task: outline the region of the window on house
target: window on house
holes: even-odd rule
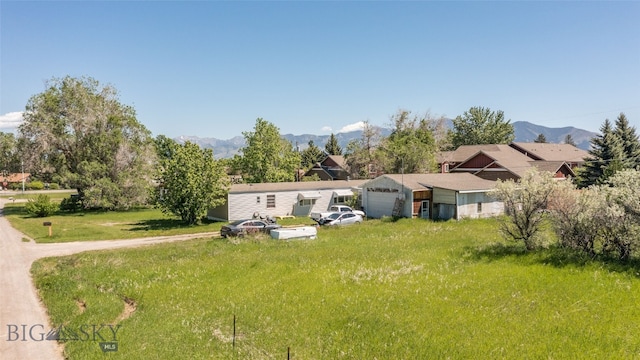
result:
[[[275,208],[276,206],[276,202],[275,195],[266,195],[267,203],[267,208]]]
[[[450,164],[446,163],[444,165],[444,172],[447,173],[449,172],[449,165]]]
[[[352,196],[335,196],[333,199],[333,203],[336,204],[345,204],[349,202],[351,200]]]
[[[300,199],[299,202],[299,206],[311,206],[315,205],[316,201],[316,199]]]
[[[261,201],[260,196],[257,196],[257,200],[256,203],[259,204],[260,204],[260,199]]]
[[[482,204],[483,203],[479,202],[477,204],[477,213],[481,213],[482,211]]]

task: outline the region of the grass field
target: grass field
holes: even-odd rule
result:
[[[282,242],[263,237],[236,242],[211,238],[125,250],[94,252],[38,261],[31,270],[53,323],[72,329],[93,324],[120,324],[117,334],[118,351],[104,354],[96,341],[67,341],[64,349],[69,359],[216,359],[333,359],[492,359],[496,358],[559,359],[627,359],[640,357],[640,276],[638,266],[594,261],[554,249],[527,254],[523,246],[501,243],[495,219],[452,222],[436,222],[405,219],[396,222],[373,220],[357,226],[320,230],[317,240]]]
[[[92,211],[73,213],[66,213],[60,212],[45,218],[32,217],[25,211],[25,203],[16,201],[15,203],[6,203],[4,209],[4,214],[13,226],[29,237],[39,243],[103,240],[125,239],[213,232],[219,231],[224,222],[206,221],[196,225],[185,225],[178,217],[165,215],[160,210],[152,208],[142,208],[125,211]],[[286,226],[299,223],[314,224],[311,219],[287,219],[278,222]],[[69,194],[50,194],[52,201],[59,201]],[[44,221],[52,223],[52,237],[48,233],[48,227],[43,226]],[[35,197],[37,195],[22,195],[14,197],[18,200]]]

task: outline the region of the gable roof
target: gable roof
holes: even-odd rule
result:
[[[450,162],[459,163],[464,161],[477,154],[480,150],[495,151],[499,150],[504,147],[508,147],[508,145],[498,144],[484,144],[482,145],[465,145],[459,146],[456,150],[450,151],[446,151],[440,152],[437,156],[437,161],[441,163],[444,162]]]
[[[488,190],[492,189],[496,186],[496,182],[483,179],[472,174],[464,173],[441,173],[419,174],[386,174],[381,177],[386,177],[412,190],[421,190],[427,188],[439,188],[463,192],[468,192]]]
[[[584,158],[588,157],[589,153],[572,145],[568,144],[538,143],[512,142],[510,146],[534,160],[574,162],[584,162]]]
[[[300,191],[322,190],[333,189],[340,189],[359,188],[368,180],[336,180],[332,181],[314,181],[267,183],[241,184],[232,184],[228,193],[245,193],[256,192],[254,193],[271,192]]]

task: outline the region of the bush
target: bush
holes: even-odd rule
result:
[[[26,188],[29,190],[43,190],[44,188],[44,183],[41,181],[32,181],[26,184]]]
[[[51,202],[51,199],[46,195],[42,194],[37,196],[35,200],[31,198],[28,202],[25,207],[26,211],[31,215],[37,217],[45,217],[50,215],[57,210],[57,205]]]
[[[60,189],[60,185],[57,183],[50,183],[49,185],[49,189],[54,190],[56,190]]]
[[[79,197],[77,194],[73,194],[68,198],[63,198],[60,204],[60,209],[61,211],[70,212],[75,212],[79,211],[82,207],[82,205]]]

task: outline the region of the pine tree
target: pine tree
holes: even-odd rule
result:
[[[342,149],[339,145],[337,139],[333,133],[332,133],[325,146],[325,151],[330,155],[342,155]]]
[[[312,167],[317,163],[323,160],[326,156],[322,150],[314,144],[313,140],[310,140],[307,148],[302,151],[301,156],[301,164],[304,169],[308,169]]]
[[[540,133],[534,141],[536,143],[547,143],[547,140],[545,135],[541,133]]]
[[[571,134],[567,134],[565,137],[564,142],[566,144],[572,145],[577,147],[577,146]]]
[[[628,121],[624,113],[620,113],[616,121],[616,127],[614,131],[615,133],[621,140],[623,149],[623,166],[626,168],[631,168],[635,169],[640,167],[640,141],[637,134],[635,132],[635,127],[630,126]]]
[[[601,134],[591,139],[591,149],[583,167],[579,170],[578,177],[578,186],[582,188],[592,185],[599,185],[605,183],[608,178],[623,168],[624,153],[621,139],[612,129],[610,120],[606,119],[600,130]]]

